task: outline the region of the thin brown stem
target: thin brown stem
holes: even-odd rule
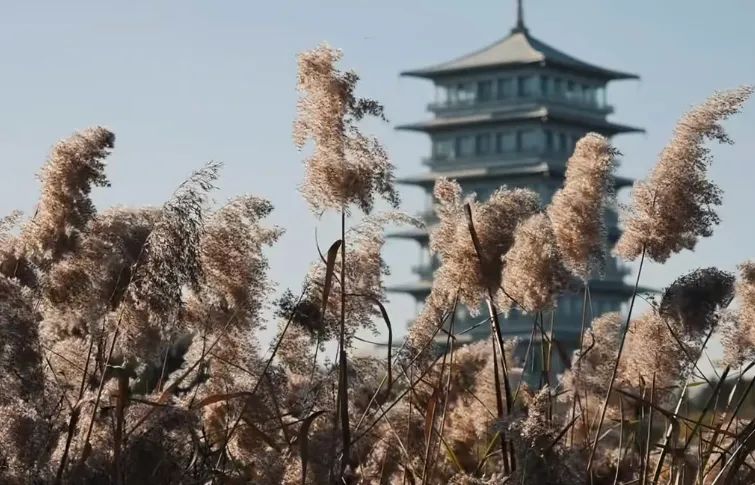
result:
[[[350,430],[348,406],[348,385],[347,356],[345,346],[346,294],[346,241],[345,237],[346,215],[345,209],[341,210],[341,266],[340,299],[341,308],[340,315],[339,356],[339,371],[338,404],[337,414],[340,418],[340,423],[343,447],[343,454],[341,462],[341,474],[342,476],[350,460]]]
[[[112,483],[119,484],[122,482],[121,459],[121,453],[123,437],[124,421],[124,413],[128,395],[128,377],[123,369],[119,369],[117,378],[118,380],[118,392],[115,413],[116,420],[114,434],[113,462],[112,473]]]
[[[645,257],[646,250],[643,246],[640,262],[625,325],[623,329],[621,338],[616,358],[615,358],[607,392],[602,406],[600,416],[588,460],[587,469],[588,475],[591,469],[598,443],[602,426],[604,421],[610,396],[613,390],[614,383],[618,372],[619,363],[622,355],[631,319],[633,309],[636,298]]]

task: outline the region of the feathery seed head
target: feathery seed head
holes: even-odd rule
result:
[[[346,238],[349,244],[345,254],[346,267],[344,272],[339,261],[334,267],[332,280],[324,315],[320,318],[324,326],[314,329],[328,339],[338,335],[341,309],[340,295],[343,278],[345,278],[347,292],[345,317],[347,337],[348,341],[360,327],[375,331],[373,319],[379,313],[374,301],[384,302],[385,298],[385,290],[383,284],[383,276],[388,274],[388,268],[380,254],[385,241],[384,226],[389,223],[406,224],[419,224],[416,220],[398,212],[366,216],[360,223],[347,231]],[[307,277],[308,285],[303,301],[310,305],[318,305],[321,309],[327,267],[323,261],[319,261],[311,269]],[[295,317],[311,316],[315,310],[311,309],[306,315],[299,313]],[[299,320],[299,323],[320,325],[310,320]]]
[[[722,143],[732,143],[720,123],[739,111],[754,90],[751,86],[745,86],[735,89],[716,93],[705,102],[684,115],[679,122],[669,143],[660,154],[659,161],[648,179],[635,185],[633,193],[633,206],[625,225],[625,230],[616,247],[617,254],[628,260],[634,260],[645,250],[649,257],[658,262],[664,262],[673,254],[685,249],[694,249],[699,238],[710,236],[719,219],[714,207],[721,204],[721,189],[707,178],[707,169],[711,162],[710,149],[703,144],[708,140],[716,140]]]
[[[439,257],[441,264],[434,277],[434,284],[443,295],[452,298],[458,293],[459,302],[465,304],[473,315],[478,313],[480,300],[487,297],[489,293],[496,294],[501,282],[502,257],[509,249],[514,241],[514,231],[519,223],[539,210],[539,197],[528,189],[497,189],[486,202],[479,202],[470,197],[464,201],[461,188],[457,182],[439,178],[436,182],[434,194],[438,202],[437,212],[440,221],[430,234],[430,250]],[[464,205],[465,201],[469,204],[481,254],[478,256],[471,234]],[[446,305],[450,305],[454,302],[447,298]]]
[[[103,315],[118,308],[131,278],[131,273],[136,264],[143,247],[159,216],[159,210],[150,208],[138,209],[115,208],[96,215],[83,234],[77,251],[70,253],[52,266],[47,273],[43,290],[45,298],[42,306],[45,331],[54,333],[61,338],[71,336],[100,335]]]
[[[266,228],[261,222],[272,212],[272,205],[267,201],[253,196],[237,197],[210,216],[200,237],[200,257],[203,279],[202,285],[191,305],[204,316],[195,322],[202,328],[234,326],[250,329],[259,323],[258,315],[271,288],[267,275],[268,262],[263,252],[264,248],[275,243],[282,232],[279,228]]]
[[[90,193],[93,186],[105,186],[109,185],[104,172],[105,165],[103,160],[113,146],[115,137],[113,133],[101,127],[93,127],[75,134],[71,137],[56,144],[46,164],[41,171],[42,192],[35,217],[26,224],[22,233],[22,239],[29,254],[36,263],[45,264],[55,260],[76,245],[78,235],[95,214],[96,210],[90,198]]]
[[[354,92],[359,77],[352,72],[340,72],[335,66],[341,57],[342,53],[324,44],[299,55],[298,89],[301,94],[298,105],[298,115],[294,125],[294,143],[301,150],[309,139],[314,142],[313,153],[305,162],[305,179],[301,189],[305,198],[315,212],[320,213],[328,209],[345,210],[352,204],[359,206],[362,211],[369,214],[374,204],[375,195],[379,195],[394,206],[398,206],[398,196],[394,186],[394,169],[383,147],[376,138],[364,135],[355,124],[367,115],[383,119],[383,107],[375,101],[355,97]]]
[[[511,308],[513,304],[518,304],[524,312],[535,313],[553,307],[559,294],[568,284],[570,280],[568,272],[561,261],[561,257],[555,242],[554,232],[548,216],[543,213],[537,213],[521,223],[516,229],[514,242],[505,257],[502,275],[502,285],[505,292],[499,296],[499,308]]]
[[[113,325],[120,325],[124,335],[124,347],[128,356],[133,355],[148,360],[157,356],[161,342],[169,340],[179,327],[178,314],[183,305],[183,292],[187,288],[197,292],[202,279],[202,273],[200,241],[204,222],[204,208],[208,193],[217,177],[220,165],[213,162],[192,174],[176,191],[171,199],[162,208],[160,216],[145,243],[131,282],[124,297],[126,305],[121,307],[121,313],[110,320]]]
[[[755,355],[755,261],[746,261],[738,266],[740,277],[735,286],[735,294],[739,308],[724,313],[722,324],[722,343],[724,350],[724,363],[737,367],[746,361],[752,359]]]
[[[728,305],[734,295],[734,287],[735,279],[734,275],[712,267],[696,270],[677,279],[664,291],[659,310],[660,316],[675,320],[680,323],[688,335],[695,336],[706,332],[717,323],[717,312]]]
[[[40,318],[34,307],[30,292],[26,291],[16,281],[0,275],[0,343],[0,404],[15,396],[26,400],[36,397],[36,393],[42,390],[42,358],[39,347],[38,323]]]
[[[548,214],[552,222],[554,234],[566,266],[576,275],[586,280],[592,272],[601,268],[604,262],[607,242],[605,238],[606,231],[604,217],[607,204],[613,194],[613,173],[616,164],[615,159],[619,153],[604,136],[594,133],[589,133],[577,142],[574,153],[567,163],[564,187],[555,194],[548,209]]]
[[[739,314],[740,323],[750,329],[751,341],[755,344],[755,261],[748,261],[739,265],[740,275],[740,280],[736,286],[736,295],[739,300],[740,309]]]
[[[684,329],[680,323],[672,319],[665,318],[653,310],[630,322],[624,349],[617,376],[617,381],[636,391],[641,388],[643,383],[648,387],[655,377],[656,389],[656,398],[662,403],[670,397],[681,380],[685,378],[692,363],[680,347],[681,343],[690,355],[694,355],[692,344],[684,339]]]

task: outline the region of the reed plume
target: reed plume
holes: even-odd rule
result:
[[[669,287],[664,290],[659,307],[659,313],[665,318],[674,320],[681,324],[685,334],[691,337],[703,335],[710,331],[717,323],[720,311],[728,306],[734,295],[735,276],[731,274],[714,268],[705,268],[693,271],[676,279]]]
[[[345,257],[345,272],[340,265],[334,265],[332,284],[324,307],[322,302],[327,268],[325,261],[319,261],[311,267],[305,283],[307,287],[303,305],[299,305],[294,318],[297,324],[307,327],[313,334],[318,334],[322,340],[333,339],[339,333],[340,297],[342,285],[346,284],[347,297],[345,310],[346,344],[350,345],[354,333],[360,329],[375,330],[373,319],[380,314],[375,302],[385,302],[385,290],[382,279],[390,273],[381,255],[381,251],[385,241],[384,228],[386,224],[417,224],[414,219],[397,212],[368,215],[358,224],[352,227],[345,233],[350,246]],[[291,307],[291,298],[284,304]],[[321,308],[325,308],[325,315],[320,315]]]
[[[357,122],[368,116],[384,119],[383,106],[373,100],[355,97],[354,91],[359,78],[354,72],[341,72],[335,66],[342,56],[341,52],[324,44],[314,49],[300,54],[298,64],[298,89],[301,94],[298,104],[298,114],[294,127],[294,143],[301,150],[310,139],[314,142],[313,154],[305,160],[305,178],[301,188],[302,194],[315,212],[320,213],[328,209],[345,210],[353,203],[366,213],[371,212],[376,194],[396,207],[399,200],[394,187],[394,169],[383,147],[377,139],[364,135],[357,126]]]
[[[710,236],[719,219],[714,207],[722,203],[720,188],[707,178],[707,169],[713,160],[710,151],[704,144],[707,140],[714,140],[724,143],[732,143],[720,123],[739,111],[754,90],[749,85],[732,90],[719,92],[683,116],[676,127],[672,139],[661,153],[657,164],[647,180],[637,183],[633,191],[633,201],[623,234],[616,246],[616,253],[627,260],[635,260],[645,250],[648,256],[657,262],[664,262],[673,254],[685,249],[693,250],[699,238]]]
[[[200,236],[200,259],[202,271],[202,284],[195,298],[189,302],[190,310],[198,314],[189,316],[197,321],[197,330],[203,331],[236,328],[250,331],[260,324],[260,314],[272,289],[267,275],[268,263],[262,249],[273,245],[283,232],[279,228],[266,228],[262,222],[272,212],[272,205],[266,200],[251,196],[233,198],[221,209],[210,215]]]
[[[96,211],[90,197],[91,189],[96,186],[105,186],[109,184],[104,172],[104,161],[114,144],[115,137],[113,133],[102,127],[94,127],[79,132],[55,145],[40,175],[42,186],[40,199],[33,219],[26,224],[23,231],[22,239],[29,257],[36,263],[43,265],[56,260],[65,253],[73,249],[78,241],[78,236],[94,215]]]
[[[3,343],[0,349],[0,403],[11,401],[16,397],[28,400],[37,397],[44,387],[42,376],[42,357],[39,347],[39,331],[38,327],[40,316],[36,310],[31,293],[27,291],[15,281],[0,275],[0,339]]]
[[[554,236],[564,263],[573,273],[584,280],[588,279],[591,273],[602,268],[606,255],[606,240],[605,211],[613,195],[613,174],[616,164],[615,158],[619,153],[604,136],[594,133],[589,133],[577,142],[574,153],[567,162],[564,187],[556,192],[548,208],[548,214],[552,224]]]
[[[510,322],[500,318],[495,305],[538,313],[551,308],[573,280],[593,278],[604,256],[604,218],[611,202],[612,174],[618,153],[601,135],[589,134],[579,141],[567,167],[564,187],[545,210],[531,190],[500,188],[485,202],[463,193],[459,183],[441,178],[434,187],[439,222],[430,232],[430,251],[440,264],[431,291],[398,356],[381,346],[375,356],[362,354],[361,334],[392,326],[385,307],[387,266],[381,255],[386,224],[415,224],[402,214],[371,214],[378,197],[395,203],[392,169],[379,142],[360,133],[356,124],[367,116],[383,117],[379,103],[355,97],[356,74],[335,69],[341,53],[324,46],[299,56],[301,101],[293,135],[299,149],[312,140],[302,192],[316,214],[330,208],[341,212],[341,236],[307,273],[301,292],[286,292],[272,305],[273,290],[267,253],[283,232],[268,222],[273,205],[255,196],[238,196],[214,211],[208,201],[220,168],[211,163],[182,184],[162,207],[95,209],[90,197],[91,188],[106,184],[104,160],[113,144],[113,133],[97,127],[57,144],[42,172],[42,193],[37,214],[25,222],[17,213],[0,220],[0,471],[1,483],[159,483],[360,484],[417,483],[482,484],[749,483],[753,466],[752,384],[747,373],[701,374],[699,360],[720,334],[727,364],[744,370],[755,356],[755,263],[742,263],[739,278],[715,268],[698,269],[673,281],[638,319],[611,313],[595,318],[582,337],[555,326],[548,344],[583,342],[562,375],[533,382],[534,347],[503,338]],[[618,251],[633,258],[644,252],[659,262],[710,232],[720,194],[704,176],[710,155],[702,143],[708,139],[728,140],[719,123],[739,109],[750,88],[722,93],[684,117],[651,178],[635,192],[635,212]],[[491,320],[460,328],[458,302],[475,314],[486,299]],[[467,344],[465,339],[490,322],[492,339]],[[346,216],[356,206],[368,215],[347,229]],[[273,339],[266,334],[268,312],[274,309]],[[592,289],[585,287],[586,315]]]
[[[162,208],[159,217],[145,243],[133,276],[124,296],[124,303],[116,314],[112,315],[108,323],[114,332],[116,326],[124,334],[124,355],[138,355],[147,361],[158,357],[161,342],[169,342],[182,328],[178,317],[184,303],[183,292],[186,287],[195,291],[199,288],[203,277],[201,259],[200,241],[204,220],[204,211],[208,191],[212,189],[220,166],[216,163],[210,163],[192,174],[176,191],[171,199]]]
[[[119,308],[145,243],[159,216],[159,210],[150,208],[131,209],[127,208],[114,208],[96,215],[87,227],[75,252],[66,255],[50,267],[45,279],[43,313],[45,338],[52,342],[72,336],[83,338],[90,334],[100,339],[102,331],[102,320],[109,313]]]
[[[748,261],[739,265],[740,275],[740,280],[736,287],[736,294],[739,300],[740,309],[739,314],[740,324],[749,330],[750,340],[755,343],[755,261]]]
[[[735,286],[735,295],[739,308],[722,313],[722,331],[721,340],[724,352],[722,363],[735,367],[739,367],[755,357],[755,261],[746,261],[738,266],[740,277]]]
[[[459,302],[467,306],[471,314],[477,315],[481,300],[497,293],[501,282],[502,256],[508,252],[514,242],[514,231],[518,223],[535,213],[539,208],[539,197],[528,189],[498,189],[484,202],[477,202],[472,195],[464,200],[461,188],[457,182],[439,178],[435,183],[434,195],[438,202],[436,212],[440,221],[430,234],[430,249],[439,259],[441,264],[434,276],[434,286],[441,295],[447,295],[446,304],[451,305],[457,293]],[[479,241],[480,253],[479,257],[472,239],[464,208],[465,203],[470,205],[474,227]]]
[[[505,257],[501,279],[504,292],[500,296],[498,301],[500,308],[511,308],[513,304],[519,305],[524,311],[534,313],[551,308],[555,305],[557,296],[569,283],[569,275],[563,263],[557,246],[551,222],[545,213],[532,215],[518,226],[514,235],[514,242]]]

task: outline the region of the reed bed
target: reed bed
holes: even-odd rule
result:
[[[682,117],[649,177],[637,184],[623,220],[625,231],[614,249],[607,246],[603,213],[614,202],[613,175],[619,153],[604,136],[592,133],[581,139],[568,162],[564,185],[547,206],[530,190],[502,187],[485,200],[477,200],[452,180],[439,179],[434,191],[439,222],[430,229],[430,248],[440,262],[429,298],[404,341],[395,343],[383,283],[388,268],[380,256],[386,224],[419,224],[400,212],[376,213],[376,201],[399,207],[391,163],[380,141],[361,131],[364,118],[385,119],[380,103],[356,96],[357,74],[337,69],[342,52],[323,45],[299,55],[299,112],[294,124],[294,142],[304,155],[304,177],[300,190],[316,218],[328,210],[341,217],[341,236],[326,248],[312,247],[313,263],[299,287],[275,300],[266,251],[284,231],[266,222],[273,208],[268,201],[246,194],[215,208],[208,201],[221,167],[209,162],[180,184],[162,207],[97,209],[89,196],[95,186],[107,186],[106,161],[116,142],[113,132],[98,126],[56,143],[40,174],[41,192],[35,214],[27,218],[16,212],[0,220],[0,482],[12,484],[41,483],[467,484],[755,484],[755,427],[750,369],[755,365],[755,262],[743,262],[737,275],[709,267],[681,276],[658,296],[644,315],[634,312],[644,265],[661,263],[713,233],[723,193],[706,175],[712,161],[708,141],[731,142],[720,123],[738,112],[753,90],[747,86],[717,93]],[[527,386],[513,351],[515,344],[500,337],[511,308],[532,315],[533,334],[552,347],[543,319],[548,314],[558,326],[558,296],[577,287],[585,296],[584,314],[589,316],[589,280],[599,273],[608,252],[640,263],[627,315],[607,314],[585,322],[581,344],[564,373],[554,377],[546,366],[539,386]],[[491,329],[491,340],[461,346],[459,337],[469,331],[455,317],[462,305]],[[366,357],[354,349],[366,330],[389,335],[386,356]],[[697,362],[705,358],[712,336],[719,336],[725,351],[716,375],[703,375]],[[278,330],[269,346],[258,338],[268,324]]]

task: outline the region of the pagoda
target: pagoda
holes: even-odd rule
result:
[[[397,128],[428,134],[432,153],[422,161],[428,171],[400,179],[400,183],[422,188],[426,194],[426,209],[419,214],[429,228],[436,222],[432,193],[435,180],[443,176],[458,181],[465,193],[474,193],[482,201],[500,186],[528,188],[538,193],[545,206],[563,183],[566,163],[577,141],[588,132],[597,132],[609,138],[619,134],[643,132],[639,129],[607,120],[613,109],[606,100],[606,86],[611,81],[639,79],[637,75],[596,66],[566,54],[532,36],[525,25],[519,0],[516,25],[506,37],[484,48],[443,63],[402,73],[402,75],[433,81],[436,98],[427,106],[433,117],[426,121],[403,125]],[[584,292],[562,295],[552,316],[544,317],[545,329],[553,323],[552,339],[556,342],[550,368],[556,372],[568,365],[569,357],[578,344],[583,320]],[[633,289],[623,281],[628,271],[609,255],[600,275],[589,282],[589,300],[587,320],[606,312],[621,311]],[[421,248],[420,262],[413,269],[418,281],[392,287],[391,291],[411,294],[420,306],[429,293],[438,263],[428,252],[428,231],[413,229],[393,233],[390,237],[415,240]],[[504,338],[518,337],[521,341],[516,354],[522,357],[530,347],[529,373],[542,367],[539,332],[533,332],[533,317],[513,311],[500,322]],[[616,207],[606,210],[607,242],[611,248],[621,234]],[[460,308],[455,321],[455,329],[467,328],[483,318],[471,318],[466,309]],[[464,335],[473,340],[489,337],[490,325],[481,324]],[[633,180],[616,176],[616,190],[631,186]]]

